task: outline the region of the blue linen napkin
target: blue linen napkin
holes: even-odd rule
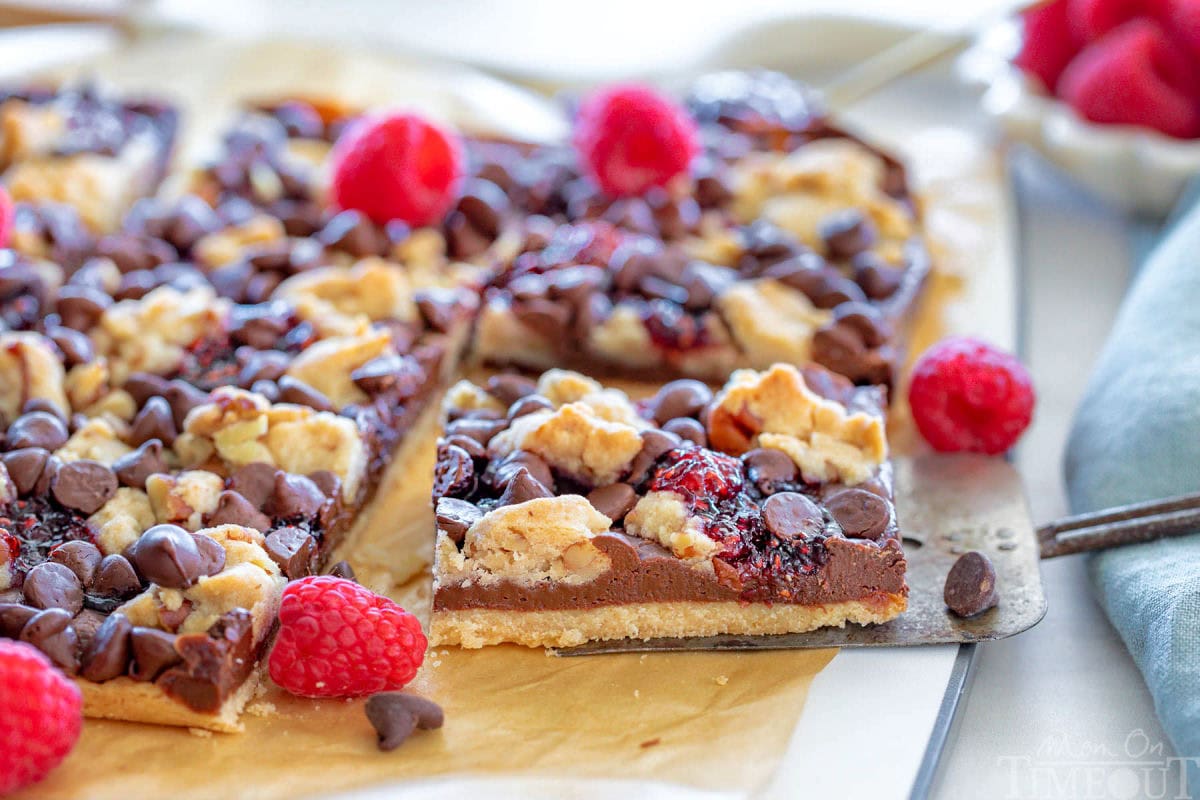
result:
[[[1122,307],[1077,414],[1067,448],[1066,478],[1072,510],[1079,513],[1132,502],[1200,491],[1200,197],[1193,195],[1144,265]],[[1091,556],[1088,569],[1099,600],[1144,675],[1164,727],[1181,757],[1200,757],[1200,533],[1183,537],[1112,549]],[[1200,760],[1189,765],[1190,791],[1200,798]]]

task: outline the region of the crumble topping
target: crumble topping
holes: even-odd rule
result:
[[[578,495],[565,495],[560,497],[540,498],[491,510],[468,529],[461,554],[450,544],[454,555],[439,560],[440,578],[477,581],[483,584],[505,579],[528,583],[549,579],[570,584],[586,582],[609,569],[611,560],[592,543],[592,538],[609,530],[611,520],[593,508],[586,499]]]
[[[356,336],[336,336],[316,342],[295,356],[285,373],[302,381],[323,394],[338,408],[367,400],[367,396],[353,381],[351,373],[369,361],[380,356],[394,354],[390,335],[384,330],[373,329]]]
[[[210,267],[219,267],[235,261],[242,256],[247,249],[260,245],[282,240],[287,236],[281,220],[265,214],[259,214],[240,224],[228,227],[216,232],[205,235],[195,244],[194,254],[200,262]]]
[[[120,487],[114,496],[88,519],[88,524],[97,531],[97,544],[104,554],[120,554],[133,544],[142,533],[158,521],[148,496],[144,491],[128,487]]]
[[[549,464],[569,474],[579,476],[593,485],[603,485],[614,482],[627,470],[643,445],[638,427],[605,419],[586,403],[581,401],[566,404],[554,411],[545,410],[520,417],[505,431],[495,436],[489,445],[489,454],[500,458],[518,450],[531,452],[541,457]]]
[[[764,368],[776,362],[805,363],[811,359],[812,334],[832,318],[831,311],[817,309],[805,294],[787,287],[772,278],[737,283],[719,297],[717,303],[736,340],[741,346],[749,362],[756,368]]]
[[[202,526],[203,517],[216,509],[219,497],[225,486],[222,476],[206,470],[185,470],[176,475],[162,474],[153,474],[146,480],[146,491],[158,522],[174,523],[190,531],[198,531]]]
[[[630,534],[658,542],[679,558],[699,567],[711,569],[711,559],[720,548],[717,542],[703,532],[699,519],[690,515],[686,504],[680,495],[671,491],[651,491],[641,498],[625,518],[625,529]]]
[[[373,321],[386,319],[410,322],[418,319],[418,311],[412,295],[412,287],[404,270],[377,257],[360,260],[352,268],[320,267],[287,278],[275,289],[274,296],[293,301],[299,307],[301,298],[311,301],[305,318],[315,320],[330,314],[363,315]]]
[[[745,157],[732,169],[735,186],[734,215],[743,222],[764,218],[791,232],[807,245],[824,254],[826,249],[818,230],[822,221],[835,212],[847,209],[861,209],[870,217],[884,240],[904,240],[914,235],[915,225],[911,213],[899,202],[885,194],[881,188],[885,165],[882,159],[858,143],[847,139],[824,139],[808,143],[790,153],[754,153]]]
[[[353,420],[334,414],[292,404],[271,404],[263,396],[230,387],[223,387],[213,392],[210,402],[199,406],[190,412],[184,423],[184,447],[195,453],[213,452],[230,467],[259,462],[276,466],[290,473],[304,475],[321,470],[330,470],[342,481],[343,497],[348,502],[355,498],[366,473],[368,456],[367,449]]]
[[[110,371],[115,382],[121,385],[133,372],[167,373],[181,362],[186,346],[207,334],[224,329],[229,310],[229,301],[216,296],[210,288],[198,287],[182,292],[170,286],[159,286],[139,300],[123,300],[106,309],[101,316],[93,336],[98,352],[109,356]]]
[[[850,413],[839,403],[821,397],[808,388],[803,377],[793,365],[776,364],[767,371],[737,370],[716,398],[709,424],[709,434],[712,445],[736,455],[757,446],[781,450],[797,464],[806,480],[823,482],[837,480],[852,485],[865,481],[886,458],[888,453],[883,420],[879,416],[862,412]]]
[[[10,420],[19,416],[26,401],[34,398],[47,400],[66,414],[70,409],[64,387],[65,377],[63,367],[49,341],[39,334],[26,332],[0,332],[0,411]]]

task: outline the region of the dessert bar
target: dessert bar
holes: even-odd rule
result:
[[[213,159],[163,181],[177,120],[166,103],[115,99],[89,88],[0,92],[0,170],[17,206],[0,263],[0,635],[33,643],[81,685],[88,715],[232,731],[256,686],[285,583],[322,570],[369,525],[374,495],[389,492],[438,413],[438,400],[468,351],[476,361],[543,372],[538,380],[510,373],[450,388],[433,486],[437,520],[432,640],[471,647],[503,642],[560,647],[600,638],[806,631],[819,626],[888,621],[906,607],[905,565],[892,505],[883,416],[905,332],[928,267],[917,206],[896,160],[829,124],[804,91],[775,74],[710,75],[686,95],[703,146],[688,175],[633,197],[607,198],[568,146],[465,137],[465,173],[429,226],[383,223],[329,202],[329,162],[361,110],[294,97],[247,107],[228,129]],[[639,403],[570,369],[671,383]],[[429,544],[404,541],[390,519],[368,527],[411,568]]]
[[[859,388],[820,368],[777,364],[764,371],[738,370],[715,396],[706,385],[686,378],[669,384],[640,404],[577,373],[551,369],[535,382],[515,375],[498,375],[482,386],[461,382],[446,397],[448,423],[439,445],[434,494],[437,522],[431,643],[475,648],[507,641],[532,646],[573,646],[589,640],[799,632],[830,625],[882,623],[906,608],[905,562],[893,508],[880,388]]]
[[[898,161],[831,124],[799,86],[776,74],[722,73],[700,79],[686,97],[686,105],[700,125],[703,148],[686,179],[635,197],[609,198],[583,175],[572,148],[478,141],[471,150],[478,187],[498,187],[525,215],[521,251],[502,267],[498,280],[487,290],[474,344],[475,357],[487,363],[541,370],[558,366],[653,380],[684,375],[718,383],[736,367],[765,368],[774,363],[819,363],[862,384],[891,385],[900,358],[906,324],[929,269],[917,206]]]
[[[115,229],[125,212],[136,199],[154,192],[165,174],[176,137],[178,114],[174,108],[157,100],[128,99],[112,96],[91,85],[57,89],[33,87],[0,90],[0,171],[13,200],[63,203],[74,207],[90,229],[99,232]]]

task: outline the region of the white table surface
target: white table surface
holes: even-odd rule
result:
[[[1132,760],[1154,760],[1170,754],[1170,747],[1154,714],[1151,699],[1132,660],[1091,596],[1082,558],[1073,557],[1045,563],[1044,576],[1050,610],[1041,625],[1019,637],[979,646],[972,687],[960,711],[955,734],[946,748],[934,798],[1138,797],[1149,791],[1128,781],[1129,770],[1119,764],[1130,747],[1139,754],[1148,744],[1152,751]],[[1036,521],[1044,522],[1066,512],[1060,463],[1072,413],[1123,293],[1131,260],[1126,224],[1094,201],[1072,189],[1043,166],[1026,157],[1016,160],[1015,172],[1024,242],[1027,303],[1026,354],[1039,391],[1038,414],[1018,456]],[[15,49],[9,39],[0,49],[0,74],[29,66],[38,59],[27,48]],[[984,124],[970,115],[974,99],[964,90],[961,95],[943,98],[947,109],[968,124]],[[887,748],[869,747],[877,756]]]

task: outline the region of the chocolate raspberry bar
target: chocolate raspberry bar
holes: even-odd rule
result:
[[[431,642],[474,648],[508,641],[531,646],[569,646],[596,639],[802,632],[829,625],[881,623],[894,618],[906,608],[905,562],[892,504],[880,388],[860,388],[820,368],[775,364],[764,371],[738,370],[715,396],[705,384],[689,379],[670,383],[641,404],[580,374],[552,369],[537,381],[501,374],[482,386],[461,382],[446,397],[448,421],[439,446],[434,491],[437,521]]]
[[[57,89],[23,87],[0,90],[0,170],[10,194],[16,201],[64,203],[73,207],[93,232],[113,231],[133,201],[156,190],[166,171],[175,140],[179,114],[162,101],[115,97],[87,85]]]
[[[765,368],[774,363],[819,363],[863,385],[892,383],[906,323],[929,268],[918,211],[901,165],[886,153],[831,125],[801,88],[779,75],[714,74],[696,83],[685,103],[700,126],[704,147],[685,180],[640,196],[612,199],[581,173],[572,149],[478,141],[471,150],[476,174],[473,186],[498,186],[524,214],[522,246],[487,292],[474,343],[475,356],[486,363],[539,370],[559,366],[651,379],[682,375],[717,382],[738,367]]]
[[[33,642],[81,682],[89,715],[232,731],[254,685],[283,584],[321,568],[358,521],[402,443],[422,424],[445,374],[454,367],[475,303],[470,291],[433,287],[427,296],[414,291],[401,267],[379,260],[315,267],[279,282],[267,303],[241,304],[217,295],[200,267],[172,263],[141,271],[155,282],[144,294],[108,257],[91,258],[54,292],[59,276],[45,274],[45,264],[11,253],[7,276],[14,288],[0,308],[10,332],[0,334],[4,420],[12,420],[0,449],[2,483],[0,569],[0,634]],[[67,575],[80,559],[86,562],[74,579]],[[168,575],[171,563],[188,574]]]

